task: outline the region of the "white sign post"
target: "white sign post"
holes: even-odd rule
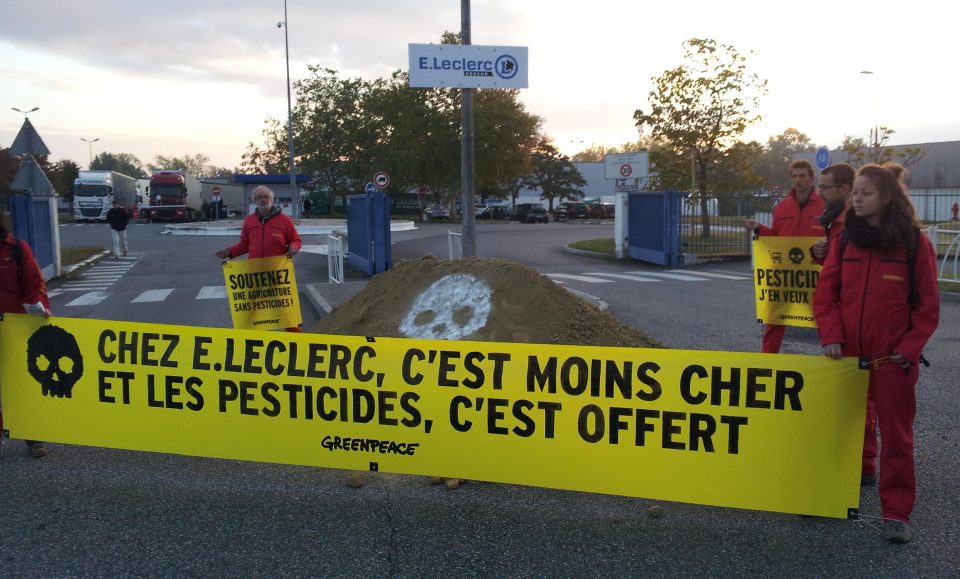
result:
[[[409,86],[414,87],[491,88],[528,88],[528,47],[467,45],[451,44],[409,44]]]
[[[620,259],[625,259],[627,255],[628,237],[628,205],[627,194],[631,192],[638,192],[642,186],[647,184],[649,177],[649,159],[647,150],[631,153],[609,154],[604,157],[606,179],[615,181],[616,203],[614,231],[615,241],[615,256]]]

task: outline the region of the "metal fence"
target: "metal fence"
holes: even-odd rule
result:
[[[686,198],[682,204],[680,228],[682,252],[706,258],[715,257],[746,257],[750,255],[751,234],[742,227],[743,220],[751,219],[770,226],[773,208],[783,197],[760,196],[749,194],[734,194],[721,199],[709,198],[705,205],[698,199]],[[910,197],[917,211],[917,217],[924,226],[940,225],[960,230],[960,221],[953,220],[953,205],[959,201],[956,194],[935,194],[911,193]],[[943,257],[947,253],[953,238],[943,233],[934,241],[939,256]]]

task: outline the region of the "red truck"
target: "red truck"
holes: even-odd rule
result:
[[[201,218],[201,187],[198,180],[181,170],[160,170],[152,173],[148,190],[149,206],[148,221],[193,221]]]

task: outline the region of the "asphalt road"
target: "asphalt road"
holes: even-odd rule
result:
[[[471,481],[454,491],[430,485],[424,477],[370,474],[361,488],[348,488],[346,471],[209,459],[52,444],[49,457],[31,460],[17,440],[6,443],[0,455],[0,504],[5,532],[0,544],[0,576],[230,576],[419,577],[423,576],[704,577],[957,577],[960,566],[960,501],[955,474],[960,471],[960,403],[955,391],[960,373],[960,303],[944,302],[940,328],[926,351],[934,365],[922,372],[916,428],[919,496],[914,516],[915,542],[901,547],[885,543],[872,521],[829,520]],[[748,286],[730,279],[704,282],[620,283],[588,284],[570,280],[567,285],[603,300],[620,320],[644,329],[670,348],[755,351],[760,345]],[[171,238],[145,225],[131,236],[131,250],[144,256],[111,290],[117,294],[95,307],[66,307],[67,296],[57,296],[53,308],[60,315],[229,327],[229,320],[205,302],[191,298],[196,287],[224,283],[213,252],[225,244],[223,238]],[[513,257],[548,273],[624,272],[645,269],[643,264],[601,261],[562,252],[561,246],[574,240],[611,236],[610,226],[566,224],[528,225],[480,225],[478,245],[480,256]],[[445,256],[447,225],[434,225],[394,236],[394,259],[414,259],[426,253]],[[325,283],[325,262],[301,255],[296,266],[300,283]],[[146,288],[173,287],[176,298],[164,306],[124,302]],[[785,352],[816,353],[816,345],[810,332],[789,332]],[[334,306],[364,285],[355,276],[342,286],[321,286]],[[862,492],[861,513],[879,515],[876,491],[870,487]],[[742,262],[697,266],[702,271],[748,272],[749,265]],[[77,243],[110,238],[107,231],[79,231]]]

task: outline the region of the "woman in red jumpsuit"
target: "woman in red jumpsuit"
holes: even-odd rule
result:
[[[881,439],[879,481],[885,535],[890,542],[905,543],[911,539],[910,518],[916,495],[913,426],[916,408],[915,386],[918,380],[918,364],[923,348],[937,326],[939,318],[939,293],[936,280],[936,254],[927,236],[919,232],[914,210],[905,192],[901,166],[890,163],[883,165],[866,165],[860,169],[854,184],[852,208],[846,214],[845,226],[848,241],[845,247],[841,238],[833,239],[814,296],[814,312],[825,354],[833,359],[849,355],[870,363],[868,397],[876,411]],[[877,445],[876,432],[870,427],[865,430],[863,476],[872,476],[876,466],[873,462]],[[910,255],[914,256],[913,273],[910,266]]]

